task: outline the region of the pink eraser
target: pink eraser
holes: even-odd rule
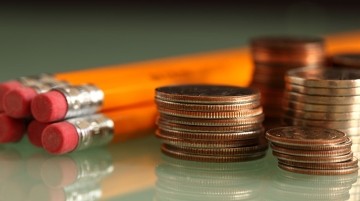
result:
[[[57,123],[51,124],[45,128],[42,134],[42,140],[43,148],[50,153],[55,154],[64,154],[73,151],[77,147],[79,140],[79,136],[75,127],[71,123],[64,121],[63,122],[59,122]]]
[[[73,183],[77,180],[79,172],[78,173],[78,168],[76,162],[71,158],[67,156],[62,156],[58,157],[54,157],[47,160],[41,167],[41,177],[44,183],[48,186],[56,188],[59,188],[67,186]]]
[[[0,143],[4,143],[17,142],[21,140],[26,130],[26,124],[24,120],[20,119],[15,119],[10,117],[3,113],[1,114],[0,115]]]
[[[3,107],[6,114],[14,118],[22,118],[31,116],[30,105],[32,100],[37,94],[37,92],[33,89],[29,87],[21,87],[14,89],[5,94],[4,98],[3,99]]]
[[[61,92],[55,90],[53,91],[49,91],[49,92],[37,95],[33,100],[31,104],[31,109],[33,116],[37,121],[42,122],[52,122],[61,120],[65,118],[67,111],[68,107],[66,98],[65,97]]]
[[[12,81],[8,81],[6,82],[0,83],[0,112],[3,112],[4,111],[3,106],[3,100],[6,93],[12,90],[23,86],[22,85],[20,82],[13,80]]]
[[[50,125],[50,123],[42,123],[38,121],[34,120],[33,121],[32,120],[28,126],[27,131],[27,135],[30,142],[34,145],[38,147],[42,147],[42,140],[41,142],[42,133],[46,126]]]

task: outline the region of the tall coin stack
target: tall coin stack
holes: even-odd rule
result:
[[[289,127],[280,127],[271,129],[266,132],[266,137],[271,143],[271,147],[273,151],[273,155],[278,158],[278,165],[281,169],[297,173],[317,175],[339,175],[356,173],[358,170],[358,162],[357,158],[353,156],[351,149],[351,141],[345,133],[337,130],[324,128],[306,127],[299,127],[291,126]]]
[[[347,68],[356,69],[360,70],[360,53],[346,53],[342,54],[339,54],[332,56],[330,63],[335,67],[338,68]]]
[[[284,104],[284,124],[290,125],[320,127],[336,129],[345,132],[352,140],[354,144],[359,144],[360,140],[360,71],[356,70],[346,69],[318,68],[319,69],[305,68],[300,68],[288,72],[286,76],[286,92]],[[359,151],[353,150],[356,156]]]
[[[159,115],[157,122],[158,128],[156,135],[163,142],[162,151],[166,155],[177,158],[187,160],[214,162],[227,162],[244,161],[261,158],[266,154],[267,147],[267,143],[264,137],[264,130],[262,123],[264,117],[260,101],[260,94],[257,90],[232,86],[204,85],[182,85],[178,86],[169,86],[157,88],[155,98],[158,109]]]
[[[265,120],[265,127],[273,127],[280,124],[281,112],[281,105],[285,83],[284,82],[284,75],[288,70],[300,67],[321,67],[325,60],[324,42],[323,39],[315,37],[283,37],[279,36],[277,37],[264,37],[254,38],[251,42],[251,49],[254,66],[255,67],[251,87],[259,89],[262,95],[262,103],[266,117]]]

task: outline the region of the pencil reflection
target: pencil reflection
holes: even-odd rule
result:
[[[266,193],[269,200],[287,200],[300,201],[308,200],[327,201],[332,200],[341,201],[350,200],[350,195],[349,190],[351,189],[353,184],[357,181],[357,173],[353,174],[346,175],[328,176],[322,176],[299,174],[286,171],[277,168],[272,176]]]
[[[159,201],[170,200],[185,200],[189,201],[196,200],[209,200],[213,201],[218,200],[260,200],[261,198],[262,191],[265,185],[264,179],[266,172],[266,158],[254,161],[237,163],[205,163],[186,161],[163,156],[163,161],[156,169],[157,178],[155,200]]]

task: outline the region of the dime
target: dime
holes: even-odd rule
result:
[[[331,60],[333,66],[341,68],[348,68],[359,69],[360,67],[360,54],[358,53],[346,53],[344,54],[339,54],[332,56]]]
[[[271,146],[272,150],[278,153],[286,154],[296,156],[306,156],[321,157],[332,156],[345,155],[350,153],[351,151],[351,147],[346,147],[342,149],[327,150],[319,151],[309,150],[293,149],[280,147],[273,144],[271,144]]]
[[[279,160],[279,163],[285,165],[291,166],[294,167],[312,169],[335,170],[351,168],[355,168],[358,167],[358,159],[355,157],[354,156],[351,160],[343,162],[337,163],[307,163],[295,162],[284,160]]]
[[[157,108],[160,114],[165,114],[180,117],[192,118],[207,119],[221,119],[238,118],[242,118],[249,117],[258,116],[262,114],[262,107],[258,107],[256,108],[243,110],[233,111],[223,111],[225,112],[219,111],[212,112],[210,111],[206,112],[198,111],[189,111],[173,110],[161,108]]]
[[[319,104],[303,103],[295,101],[289,100],[285,100],[283,103],[283,107],[286,108],[290,108],[296,110],[310,111],[317,112],[359,112],[360,110],[360,104],[339,105],[331,105]]]
[[[298,168],[282,164],[278,164],[278,165],[281,169],[297,173],[305,174],[318,175],[339,175],[350,174],[354,173],[358,171],[358,167],[344,169],[338,170],[318,170],[302,168]]]
[[[156,89],[156,98],[163,100],[175,102],[186,103],[211,104],[236,104],[256,101],[256,100],[260,99],[260,93],[254,89],[231,86],[211,85],[180,85],[178,86],[173,86],[161,87]]]
[[[165,154],[172,157],[184,160],[188,160],[204,162],[231,162],[248,161],[262,158],[265,156],[266,152],[261,152],[254,154],[235,156],[225,156],[227,157],[219,156],[211,156],[195,155],[178,152],[168,149],[166,149],[163,145],[161,149],[164,154]]]
[[[360,95],[360,88],[355,87],[353,88],[328,88],[310,87],[306,87],[299,85],[288,83],[285,85],[287,91],[293,92],[310,95],[325,96],[356,96]]]
[[[169,109],[173,110],[194,111],[209,111],[213,112],[218,111],[236,111],[246,109],[251,109],[256,108],[260,106],[260,100],[256,100],[251,102],[247,102],[239,104],[223,104],[219,105],[201,104],[194,104],[180,103],[167,101],[159,99],[156,99],[156,103],[159,108]]]
[[[188,118],[173,116],[164,114],[160,114],[160,118],[158,120],[159,122],[163,122],[165,121],[171,123],[186,125],[203,126],[237,126],[253,124],[260,124],[264,119],[264,115],[262,114],[256,116],[240,118],[219,119],[206,119]]]
[[[349,128],[360,127],[360,120],[357,119],[353,120],[346,120],[340,121],[342,120],[337,121],[333,120],[310,120],[297,118],[288,116],[284,116],[283,121],[286,125],[300,126],[307,127],[319,127],[336,129],[338,130],[345,129]]]
[[[279,144],[294,145],[298,146],[319,145],[330,145],[342,143],[348,140],[345,133],[333,129],[304,127],[288,126],[290,127],[280,127],[271,129],[266,132],[266,137],[269,141],[274,142]]]
[[[360,112],[314,112],[310,111],[294,110],[290,108],[284,108],[286,116],[291,117],[302,119],[310,120],[314,120],[333,121],[337,121],[342,120],[340,121],[347,120],[360,120]]]
[[[347,88],[360,87],[360,71],[348,69],[321,68],[299,68],[301,69],[296,69],[288,71],[287,75],[285,77],[285,81],[292,84],[301,85],[307,87],[330,88]]]
[[[158,119],[157,123],[158,127],[164,130],[186,131],[191,132],[202,132],[217,133],[234,132],[249,131],[261,128],[261,123],[254,124],[250,124],[235,126],[200,126],[184,125],[180,124],[172,123],[168,121],[160,119]]]
[[[347,105],[360,104],[360,96],[334,96],[330,97],[328,96],[323,96],[307,95],[294,92],[286,92],[288,93],[284,93],[284,98],[288,99],[288,100],[300,102],[305,103],[319,104],[328,105]]]
[[[277,157],[279,160],[296,162],[309,163],[338,163],[348,161],[352,159],[353,157],[353,153],[351,153],[344,155],[339,156],[323,157],[318,157],[300,156],[296,156],[284,154],[273,151],[273,155]]]
[[[273,142],[270,143],[273,144],[277,146],[277,147],[281,147],[291,149],[307,150],[312,151],[310,150],[317,151],[321,151],[338,150],[343,149],[350,148],[352,144],[352,140],[351,139],[347,137],[346,141],[344,143],[334,144],[328,145],[328,144],[308,145],[290,145]]]
[[[159,129],[159,132],[166,136],[178,138],[190,139],[217,140],[238,140],[253,139],[258,137],[264,133],[264,128],[259,128],[261,129],[256,130],[240,132],[234,133],[235,132],[227,133],[217,133],[201,132],[203,133],[195,132],[190,132],[171,130]]]

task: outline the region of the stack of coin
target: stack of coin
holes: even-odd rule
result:
[[[353,143],[358,144],[360,133],[360,71],[352,69],[315,68],[300,68],[289,71],[285,77],[286,83],[286,92],[284,102],[284,122],[286,125],[307,126],[330,128],[343,131],[352,138]]]
[[[353,156],[351,149],[351,139],[346,136],[346,134],[340,131],[332,129],[311,127],[298,127],[292,126],[290,127],[280,127],[271,129],[266,132],[266,137],[271,143],[271,147],[273,151],[273,155],[278,158],[278,165],[281,169],[293,172],[305,174],[324,175],[338,175],[355,173],[358,169],[358,162],[357,158]]]
[[[281,116],[281,101],[283,96],[284,86],[284,75],[288,70],[300,67],[317,67],[322,66],[325,60],[324,42],[323,39],[315,37],[283,37],[280,36],[276,37],[262,37],[256,38],[251,41],[251,49],[255,70],[254,68],[253,80],[251,86],[259,89],[262,95],[262,103],[266,117],[265,121],[265,125],[269,125],[271,127],[279,125]]]
[[[342,54],[338,54],[331,57],[330,62],[332,65],[333,66],[337,68],[344,68],[359,69],[360,71],[360,53],[344,53]]]
[[[156,103],[158,107],[159,116],[157,121],[158,129],[155,135],[163,141],[162,152],[173,157],[188,160],[215,162],[226,162],[243,161],[261,158],[265,155],[267,147],[267,143],[264,137],[264,129],[261,124],[264,118],[260,101],[260,94],[257,90],[232,86],[210,85],[182,85],[178,86],[169,86],[161,87],[156,89]]]

